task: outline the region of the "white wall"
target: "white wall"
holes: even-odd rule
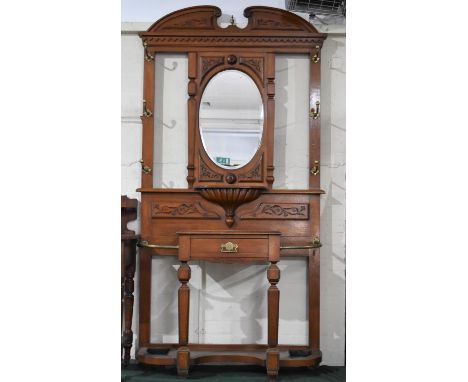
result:
[[[322,199],[321,221],[322,227],[321,239],[324,245],[321,251],[321,346],[323,353],[323,363],[330,365],[344,365],[344,294],[345,163],[345,39],[343,35],[332,35],[326,40],[322,52],[322,89],[321,106],[322,136],[321,171],[322,188],[327,192]],[[190,331],[190,340],[196,342],[266,343],[265,293],[267,285],[264,265],[233,265],[228,269],[217,264],[194,264],[191,282],[192,296]],[[141,126],[140,122],[143,75],[143,51],[140,39],[134,31],[146,29],[150,24],[123,24],[122,44],[122,193],[132,197],[141,197],[135,190],[140,186]],[[307,343],[307,334],[305,280],[305,268],[302,260],[289,259],[281,262],[282,278],[279,285],[282,294],[280,310],[280,343]],[[163,311],[155,308],[152,317],[152,340],[176,342],[177,336],[175,292],[178,285],[175,274],[176,262],[170,259],[155,258],[152,265],[159,270],[153,277],[158,279],[158,288],[153,289],[155,306],[164,307]],[[180,179],[180,173],[170,171],[171,160],[166,156],[160,163],[165,169],[167,178],[164,186],[171,186],[171,179]],[[181,127],[184,119],[182,114],[173,118]],[[172,127],[172,118],[161,121]],[[139,222],[129,225],[138,231]],[[135,305],[135,330],[138,309]],[[291,147],[294,151],[295,144],[292,140]]]
[[[321,347],[323,353],[323,362],[330,365],[344,365],[345,327],[345,197],[346,188],[345,177],[346,171],[345,136],[346,132],[345,117],[345,37],[330,35],[325,42],[322,50],[321,108],[321,187],[326,193],[321,200],[321,240],[323,244],[321,251]]]
[[[269,6],[283,8],[285,3],[284,0],[220,0],[180,0],[166,1],[144,0],[121,0],[122,10],[122,22],[148,22],[152,23],[164,15],[182,8],[200,5],[214,5],[220,7],[225,15],[227,21],[232,14],[239,22],[247,21],[243,15],[243,10],[247,7],[255,5]]]

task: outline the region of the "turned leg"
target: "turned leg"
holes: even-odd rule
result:
[[[123,335],[124,315],[124,297],[125,275],[125,271],[124,250],[125,248],[124,241],[121,241],[121,359],[123,364],[123,356],[124,352],[123,343]]]
[[[274,378],[278,377],[279,365],[278,335],[279,313],[279,300],[280,292],[276,285],[279,281],[280,277],[280,271],[275,262],[272,261],[267,271],[267,275],[270,286],[268,290],[268,345],[266,357],[266,365],[268,376]]]
[[[123,303],[124,307],[124,329],[122,337],[122,345],[124,349],[123,365],[127,366],[130,360],[130,352],[133,342],[132,320],[133,318],[134,294],[133,296],[134,288],[135,260],[136,254],[136,240],[129,240],[124,242],[123,247],[124,245],[125,270],[123,283],[124,289]]]
[[[179,346],[177,352],[177,372],[179,376],[186,376],[188,375],[190,360],[190,353],[188,347],[189,312],[190,292],[189,286],[187,284],[190,279],[191,273],[190,267],[186,261],[182,261],[177,274],[181,285],[178,292],[178,313],[179,335]]]

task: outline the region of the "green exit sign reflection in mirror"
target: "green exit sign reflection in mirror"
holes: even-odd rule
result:
[[[222,157],[215,157],[215,159],[218,164],[225,165],[230,165],[230,158]]]

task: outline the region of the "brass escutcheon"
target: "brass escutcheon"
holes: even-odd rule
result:
[[[238,244],[237,244],[230,242],[226,242],[228,243],[221,244],[220,249],[221,252],[224,253],[237,253],[238,251]]]

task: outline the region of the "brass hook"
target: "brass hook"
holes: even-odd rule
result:
[[[316,104],[316,108],[311,108],[310,113],[310,115],[314,120],[318,118],[320,114],[320,102],[318,101],[316,101],[315,106]]]
[[[315,164],[311,170],[311,174],[315,176],[319,174],[320,171],[319,162],[318,160],[315,160],[314,163]]]
[[[148,118],[152,116],[154,114],[147,108],[146,104],[146,100],[143,100],[143,115],[141,116],[146,117]]]
[[[148,54],[147,47],[147,42],[145,41],[143,42],[144,50],[144,57],[146,61],[150,61],[154,60],[154,56],[149,53]]]
[[[231,15],[230,21],[230,25],[235,25],[235,20],[233,15]]]
[[[142,171],[144,174],[148,174],[152,172],[152,168],[148,166],[144,165],[144,162],[142,158],[139,162],[140,162],[142,167]]]
[[[318,63],[320,61],[319,50],[320,52],[320,47],[321,46],[317,45],[315,46],[316,52],[312,58],[312,62],[314,63]]]

